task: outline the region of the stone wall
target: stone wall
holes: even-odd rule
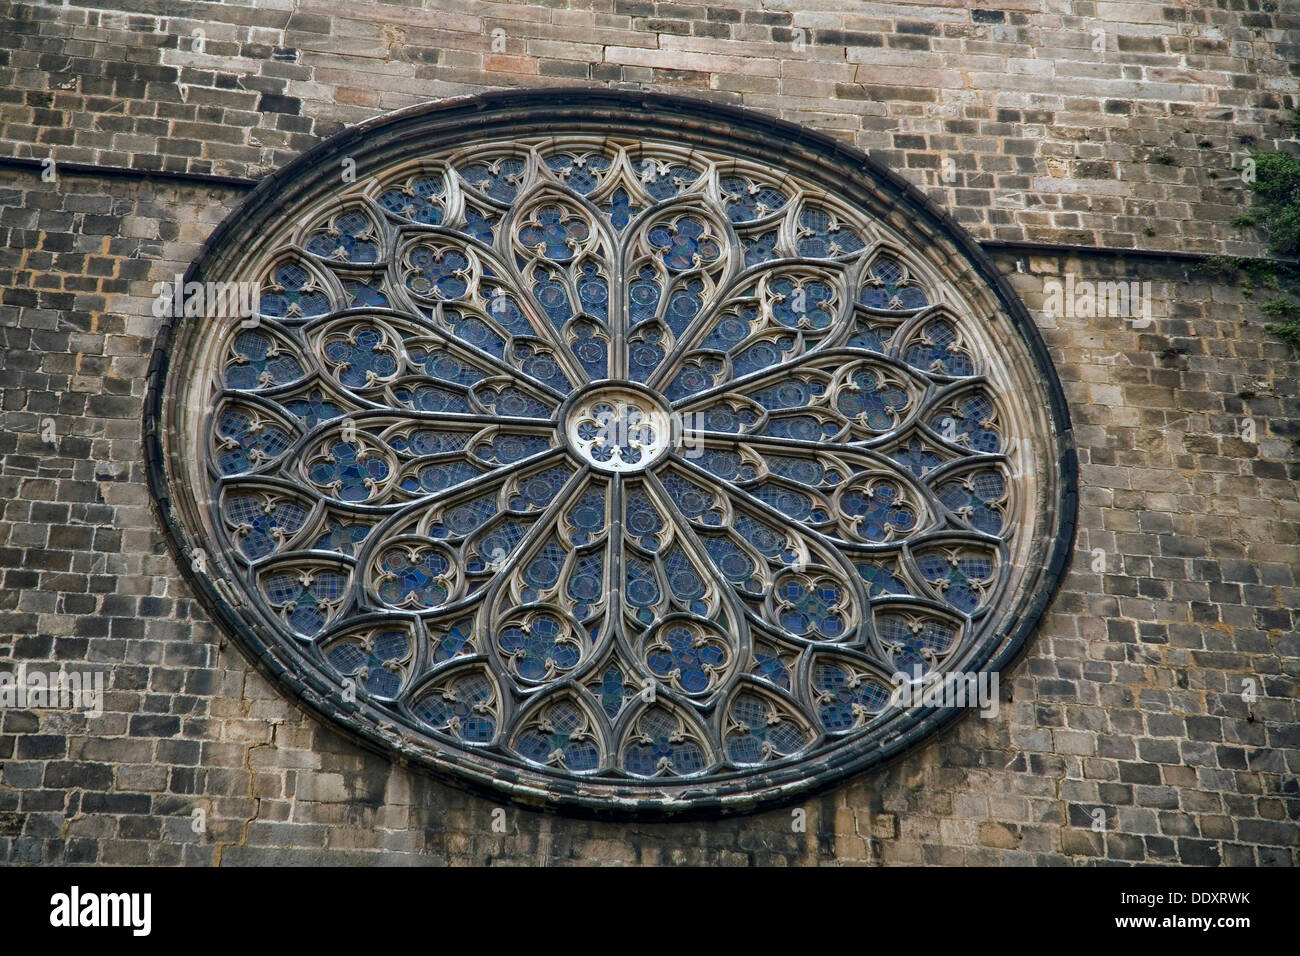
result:
[[[0,709],[0,862],[406,862],[961,863],[1137,861],[1295,865],[1298,836],[1300,609],[1300,360],[1265,330],[1252,298],[1178,257],[1002,248],[994,254],[1039,323],[1068,394],[1080,452],[1080,527],[1072,570],[1026,653],[1007,678],[997,719],[968,718],[895,764],[806,803],[802,831],[791,808],[714,823],[618,824],[543,815],[469,796],[358,748],[295,709],[223,641],[177,573],[150,510],[139,437],[145,372],[158,322],[149,311],[153,283],[180,271],[245,190],[237,184],[114,175],[63,166],[78,163],[256,178],[347,123],[417,101],[507,85],[590,82],[693,93],[744,104],[840,135],[902,171],[983,239],[1185,251],[1259,251],[1229,220],[1245,200],[1229,169],[1247,137],[1268,146],[1297,90],[1297,10],[1282,3],[1126,3],[1011,0],[979,10],[958,2],[711,7],[633,2],[515,4],[449,0],[438,9],[315,0],[247,6],[139,1],[117,9],[0,3],[0,156],[57,159],[52,183],[34,169],[0,165],[0,574],[0,659],[108,673],[104,715]],[[1048,314],[1043,284],[1067,276],[1152,282],[1153,322]],[[1091,51],[1093,28],[1105,29],[1106,50]],[[952,159],[957,181],[944,183],[942,160]]]
[[[0,56],[0,155],[257,177],[347,124],[414,103],[505,86],[590,83],[690,93],[757,109],[843,137],[922,185],[980,238],[1249,254],[1257,248],[1226,224],[1244,200],[1238,168],[1249,147],[1282,135],[1281,113],[1300,89],[1300,8],[1286,0],[1000,0],[981,8],[969,0],[893,0],[885,2],[750,0],[724,5],[613,0],[361,2],[353,0],[258,0],[257,4],[121,0],[108,9],[79,3],[44,5],[3,1],[4,39]]]

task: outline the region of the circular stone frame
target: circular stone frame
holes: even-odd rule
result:
[[[664,400],[650,389],[636,382],[621,382],[613,386],[598,381],[579,388],[563,401],[557,414],[559,429],[575,458],[586,462],[596,470],[606,473],[635,473],[646,469],[676,445],[680,438],[680,424],[670,413]],[[649,410],[653,432],[658,440],[652,447],[649,461],[624,468],[612,464],[603,464],[580,447],[580,442],[574,432],[574,414],[592,404],[594,395],[612,395],[615,400],[632,396]]]
[[[1032,544],[1015,595],[999,594],[998,620],[963,657],[969,669],[998,672],[1009,666],[1024,647],[1065,574],[1077,521],[1077,460],[1065,397],[1043,340],[1024,306],[984,251],[955,221],[904,180],[856,149],[816,132],[751,111],[678,96],[597,89],[558,88],[485,93],[412,107],[349,127],[260,181],[213,233],[185,274],[185,283],[218,279],[259,232],[291,210],[314,208],[334,185],[342,162],[354,161],[358,181],[392,163],[396,156],[448,149],[458,143],[550,136],[556,129],[629,138],[652,137],[773,165],[774,143],[784,146],[777,164],[883,222],[978,296],[984,317],[1000,315],[1028,360],[1029,404],[1040,417],[1035,432],[1021,439],[1037,442],[1048,473],[1036,476],[1041,494],[1021,511],[1032,518]],[[873,730],[801,759],[701,783],[690,780],[621,787],[492,759],[395,722],[363,699],[346,701],[335,678],[254,626],[241,583],[194,559],[207,545],[203,509],[185,483],[183,426],[188,420],[177,396],[185,384],[183,370],[203,346],[202,323],[172,318],[159,331],[148,374],[143,430],[148,479],[157,516],[179,567],[204,606],[254,664],[295,702],[371,749],[429,771],[446,783],[529,806],[611,818],[711,817],[789,804],[899,756],[966,712],[957,708],[911,708]]]

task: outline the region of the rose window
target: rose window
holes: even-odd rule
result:
[[[687,101],[594,92],[488,96],[402,112],[323,145],[263,183],[209,243],[189,278],[256,283],[254,315],[174,319],[163,333],[147,425],[155,496],[176,552],[212,614],[286,691],[348,732],[456,782],[534,803],[609,812],[721,812],[784,801],[898,753],[957,713],[897,704],[896,688],[950,673],[996,672],[1014,657],[1056,581],[1074,512],[1068,425],[1050,362],[1023,309],[973,243],[902,184],[859,155],[795,127]]]

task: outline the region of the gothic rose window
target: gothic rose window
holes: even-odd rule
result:
[[[538,804],[607,812],[726,812],[784,801],[891,757],[958,713],[897,694],[946,674],[996,674],[1019,650],[1058,577],[1074,516],[1069,428],[1051,364],[1023,309],[967,236],[862,155],[793,126],[685,100],[573,90],[491,95],[405,111],[339,135],[263,182],[206,246],[187,279],[254,283],[251,316],[178,316],[163,329],[146,424],[155,498],[178,557],[213,615],[285,690],[350,733],[456,782]]]

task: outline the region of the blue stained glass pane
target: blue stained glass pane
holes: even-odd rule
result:
[[[546,163],[553,170],[559,173],[565,185],[583,195],[590,193],[602,180],[601,174],[609,170],[611,163],[608,157],[592,154],[580,155],[562,153],[548,157]]]
[[[662,291],[658,273],[651,266],[643,266],[629,285],[629,303],[631,324],[635,325],[656,315]]]
[[[871,265],[869,282],[864,285],[859,296],[859,301],[870,308],[885,311],[913,311],[925,307],[929,300],[923,289],[913,283],[902,266],[895,260],[885,255]]]
[[[415,473],[405,475],[401,483],[402,488],[408,492],[430,494],[443,491],[464,483],[478,477],[481,473],[478,469],[465,462],[459,461],[448,461],[422,466]]]
[[[768,467],[774,474],[810,486],[817,486],[836,483],[834,476],[826,471],[823,465],[815,459],[784,456],[767,456],[765,460]]]
[[[744,251],[744,263],[747,268],[777,258],[775,250],[778,234],[775,229],[762,234],[742,237],[742,244]]]
[[[586,620],[592,614],[592,606],[603,596],[604,562],[602,554],[589,554],[578,559],[571,571],[566,590],[567,595],[575,602],[574,615],[580,620]]]
[[[567,261],[573,258],[579,245],[589,237],[590,230],[586,222],[578,215],[548,204],[535,213],[534,221],[525,224],[518,232],[520,242],[536,254],[555,261]]]
[[[356,557],[360,545],[368,535],[370,527],[366,525],[352,524],[344,524],[334,520],[328,526],[326,531],[318,537],[312,545],[313,549],[331,551]]]
[[[692,737],[682,733],[679,720],[664,709],[656,707],[649,710],[636,721],[637,734],[624,753],[624,769],[637,776],[649,777],[662,774],[689,775],[705,769],[707,759],[704,750]]]
[[[791,679],[789,670],[778,651],[770,646],[759,644],[754,649],[755,664],[753,671],[756,675],[785,690],[789,690],[791,685]]]
[[[427,608],[438,607],[448,599],[450,583],[447,576],[450,569],[450,563],[446,555],[438,550],[417,551],[413,556],[407,549],[394,548],[381,555],[379,567],[383,573],[377,589],[380,598],[389,605]]]
[[[914,621],[897,614],[882,614],[877,617],[877,628],[881,642],[892,655],[896,670],[911,675],[919,669],[920,674],[931,670],[931,661],[936,656],[943,656],[954,648],[958,632],[945,623],[931,618]]]
[[[386,308],[389,304],[388,296],[384,290],[383,280],[373,279],[367,282],[352,280],[343,280],[343,287],[349,298],[349,307],[354,308]]]
[[[408,253],[407,258],[413,271],[405,278],[406,286],[418,295],[447,300],[455,300],[463,297],[469,289],[469,259],[457,250],[418,245]]]
[[[761,594],[763,590],[762,582],[755,573],[755,563],[726,536],[706,534],[702,536],[702,540],[711,559],[727,580],[747,595],[753,596]]]
[[[673,273],[709,265],[718,259],[721,254],[721,247],[702,221],[692,218],[682,218],[673,222],[660,224],[652,228],[647,235],[649,242],[660,250],[662,262]]]
[[[503,288],[499,287],[493,291],[484,293],[488,299],[487,310],[494,322],[507,333],[514,336],[536,336],[537,330],[524,314],[515,298],[506,293]]]
[[[625,595],[629,604],[634,608],[637,618],[645,623],[654,621],[654,614],[651,609],[660,601],[661,593],[652,565],[634,557],[625,557]]]
[[[233,496],[226,501],[225,510],[227,520],[236,527],[240,550],[249,558],[256,559],[271,554],[290,536],[301,528],[307,518],[308,510],[296,502],[285,499],[274,500],[268,504],[267,500],[259,496]]]
[[[661,629],[647,655],[647,664],[652,672],[664,679],[675,677],[682,689],[689,694],[701,693],[709,689],[728,660],[729,655],[725,644],[714,635],[683,624],[672,624]]]
[[[501,359],[505,353],[505,339],[490,328],[487,323],[475,316],[462,314],[456,311],[448,311],[445,315],[447,323],[455,330],[456,337],[466,343]]]
[[[551,589],[558,583],[565,559],[565,553],[556,539],[552,538],[545,545],[542,550],[529,559],[522,569],[523,581],[527,587],[524,594],[524,600],[531,601],[539,599],[538,592]]]
[[[232,344],[232,362],[227,366],[225,374],[225,386],[232,389],[252,389],[267,388],[286,384],[303,376],[304,372],[300,363],[270,335],[259,331],[249,330],[239,334]]]
[[[910,594],[909,590],[900,578],[893,571],[882,564],[871,562],[858,562],[855,566],[861,578],[867,583],[869,596],[873,598],[885,594]]]
[[[495,694],[489,680],[481,674],[471,674],[451,681],[448,686],[425,695],[413,705],[412,710],[416,717],[433,729],[469,743],[487,743],[495,737],[497,728],[497,717],[494,705]]]
[[[815,398],[824,393],[826,387],[820,382],[808,382],[792,379],[770,387],[754,391],[750,396],[767,410],[778,410],[803,407],[812,404]]]
[[[422,175],[412,178],[403,186],[390,188],[379,195],[378,203],[386,211],[401,218],[427,225],[438,225],[442,223],[444,214],[441,198],[444,192],[444,183],[440,177]]]
[[[560,392],[566,394],[572,390],[573,386],[556,361],[551,355],[526,344],[517,344],[514,353],[515,361],[522,371],[535,380],[547,385]]]
[[[335,374],[340,383],[350,388],[368,388],[378,384],[380,380],[393,376],[398,368],[396,357],[381,331],[371,326],[359,326],[353,329],[351,338],[332,338],[326,341],[322,350],[327,360],[335,367]]]
[[[607,377],[609,340],[602,330],[591,322],[578,322],[571,328],[576,339],[570,343],[571,350],[592,380]]]
[[[926,580],[938,586],[943,600],[962,612],[969,614],[978,609],[982,601],[982,588],[990,584],[994,575],[994,564],[991,558],[982,554],[975,554],[950,557],[941,552],[926,552],[917,556],[917,564]]]
[[[859,348],[883,354],[894,330],[892,327],[868,322],[861,318],[855,319],[854,332],[847,343],[850,348]]]
[[[786,327],[822,331],[829,327],[834,317],[833,306],[834,292],[828,284],[818,281],[798,282],[783,276],[772,281],[769,288],[777,296],[772,306],[772,313],[776,320]]]
[[[342,598],[348,579],[340,573],[318,569],[313,569],[302,573],[285,571],[272,574],[263,583],[264,592],[272,605],[283,610],[290,627],[299,634],[313,636],[323,629],[331,613],[330,607]]]
[[[554,409],[514,386],[505,386],[497,393],[481,393],[479,397],[484,404],[503,416],[545,419],[550,419]]]
[[[485,534],[467,554],[466,568],[471,574],[496,573],[516,551],[530,528],[532,520],[524,521],[513,518],[503,518],[493,524],[489,533]],[[531,589],[534,598],[537,590]]]
[[[551,448],[551,442],[544,436],[506,433],[499,434],[490,442],[476,446],[473,451],[476,457],[493,464],[510,464]]]
[[[956,329],[949,322],[938,320],[926,324],[922,339],[909,346],[904,355],[906,362],[919,369],[954,376],[968,376],[974,373],[974,366],[969,356],[956,343],[957,336]]]
[[[695,463],[718,477],[730,480],[740,477],[742,466],[740,455],[733,452],[714,449],[709,449],[695,459]]]
[[[222,474],[228,475],[248,471],[274,459],[285,452],[292,442],[291,436],[279,427],[263,422],[255,422],[252,415],[229,406],[220,415],[216,431],[221,441],[217,441],[217,464]]]
[[[544,679],[555,670],[569,670],[577,664],[580,658],[580,650],[569,638],[567,628],[558,618],[549,614],[537,614],[529,621],[527,629],[518,624],[508,625],[497,640],[501,650],[510,657],[518,674],[525,679],[535,681]]]
[[[748,308],[736,313],[725,314],[719,319],[702,344],[702,348],[729,351],[748,338],[758,317],[757,310]]]
[[[462,536],[468,534],[476,529],[497,513],[496,496],[492,494],[478,497],[454,506],[445,513],[441,523],[431,527],[430,532],[434,537]]]
[[[487,245],[491,246],[494,240],[494,231],[500,217],[490,215],[467,203],[465,210],[466,224],[463,231],[472,238]]]
[[[743,222],[765,217],[781,209],[787,201],[787,197],[776,187],[752,181],[740,176],[726,175],[719,178],[719,186],[723,194],[724,206],[732,222]]]
[[[846,628],[846,620],[841,610],[847,600],[845,590],[824,577],[810,584],[794,576],[786,576],[778,586],[777,593],[781,607],[780,623],[794,635],[818,639],[833,639],[843,635]]]
[[[329,260],[360,264],[377,262],[379,258],[379,247],[375,239],[376,233],[369,217],[356,209],[335,217],[329,227],[313,234],[304,245],[307,251]]]
[[[800,214],[799,221],[801,238],[797,241],[797,249],[800,256],[811,258],[834,258],[855,253],[863,249],[865,244],[856,231],[842,223],[839,219],[825,209],[809,206]]]
[[[468,364],[440,348],[428,348],[417,346],[408,351],[413,362],[424,367],[429,376],[440,381],[466,385],[470,385],[483,379],[487,375],[483,371]]]
[[[681,336],[701,310],[703,303],[701,296],[704,286],[699,280],[692,279],[674,290],[669,300],[664,319],[675,335]]]
[[[780,363],[794,348],[795,342],[792,337],[783,336],[771,341],[761,341],[737,355],[733,362],[733,369],[736,376],[749,374]]]
[[[635,490],[628,493],[625,509],[625,524],[627,532],[642,547],[651,551],[657,550],[658,546],[656,536],[665,528],[665,521],[658,509],[643,491]]]
[[[400,664],[410,656],[410,643],[408,635],[401,631],[391,630],[374,635],[369,648],[360,641],[346,640],[335,644],[325,652],[326,659],[344,676],[359,678],[359,689],[370,695],[389,698],[396,696],[403,683],[403,673]]]
[[[319,287],[315,279],[307,269],[298,263],[286,263],[275,269],[263,291],[260,301],[259,310],[262,315],[275,318],[300,319],[323,315],[330,310],[329,298]]]
[[[578,706],[567,701],[562,701],[543,708],[539,724],[524,731],[516,743],[516,748],[521,755],[538,763],[560,765],[571,771],[580,772],[593,769],[600,763],[600,750],[586,725],[587,721]]]
[[[884,541],[890,536],[890,529],[905,532],[914,530],[918,526],[919,516],[910,505],[900,502],[901,494],[899,487],[891,482],[879,482],[869,493],[855,488],[846,490],[839,501],[845,514],[857,518],[857,531],[870,541]]]
[[[664,487],[676,508],[687,518],[709,524],[718,524],[722,518],[714,510],[714,498],[713,493],[675,473],[669,473],[660,477]]]
[[[471,409],[468,399],[464,394],[436,386],[421,385],[413,389],[402,387],[394,390],[394,395],[398,402],[417,411],[462,414],[469,413]]]
[[[308,472],[312,482],[325,489],[341,500],[355,502],[365,501],[374,495],[379,485],[387,479],[391,470],[387,461],[381,456],[374,454],[351,442],[339,441],[330,445],[326,458],[315,463]]]
[[[913,439],[909,444],[900,447],[892,455],[893,459],[903,465],[918,478],[942,464],[942,459],[917,440]]]
[[[323,422],[343,417],[343,410],[332,402],[326,400],[320,392],[313,392],[304,398],[293,399],[285,404],[286,410],[299,419],[310,429]]]
[[[661,344],[662,336],[659,327],[651,325],[642,329],[629,344],[629,370],[632,380],[646,383],[665,357],[665,351]]]
[[[707,609],[702,599],[706,593],[706,584],[694,564],[679,547],[673,546],[663,555],[663,565],[670,589],[675,597],[686,605],[693,613],[703,614]]]
[[[829,519],[829,513],[809,496],[777,484],[765,482],[751,489],[751,493],[757,498],[793,520],[802,521],[824,522]]]
[[[878,680],[856,675],[842,665],[821,661],[813,668],[812,685],[818,699],[818,717],[827,731],[835,733],[849,730],[886,709],[891,695],[889,689]]]
[[[821,420],[810,415],[795,415],[770,418],[761,430],[763,434],[773,437],[790,439],[807,442],[828,439],[835,435],[840,429],[840,424],[832,420]]]
[[[602,673],[599,683],[595,689],[602,708],[612,721],[621,710],[626,697],[623,674],[617,666],[611,666]]]
[[[472,650],[473,634],[473,618],[464,618],[444,630],[435,631],[432,636],[431,644],[434,662],[441,663]]]
[[[605,491],[602,487],[585,490],[578,500],[566,513],[567,520],[577,531],[573,536],[575,544],[584,544],[601,531],[605,527],[606,505]]]
[[[633,166],[639,173],[642,187],[657,201],[665,200],[673,197],[699,179],[699,171],[685,165],[659,162],[649,159],[633,160]]]
[[[609,201],[602,208],[608,218],[615,229],[620,232],[625,229],[630,222],[641,210],[631,203],[629,195],[623,188],[619,187],[611,195]]]
[[[967,445],[974,451],[984,453],[997,453],[1001,451],[1001,438],[994,426],[996,412],[990,399],[981,390],[965,395],[953,402],[949,410],[940,412],[931,418],[930,426],[947,440]]]
[[[466,447],[471,436],[470,432],[458,432],[430,429],[418,429],[411,432],[408,437],[397,436],[389,439],[389,443],[394,449],[419,456],[426,456],[444,452],[458,451]]]
[[[780,715],[772,704],[755,694],[739,694],[731,708],[732,721],[738,726],[726,740],[727,753],[732,760],[740,764],[755,764],[792,754],[802,748],[809,738],[807,732],[795,722]]]
[[[524,164],[522,160],[513,158],[502,158],[491,162],[476,162],[463,167],[458,170],[466,183],[471,187],[498,201],[507,203],[514,199],[523,176]]]

